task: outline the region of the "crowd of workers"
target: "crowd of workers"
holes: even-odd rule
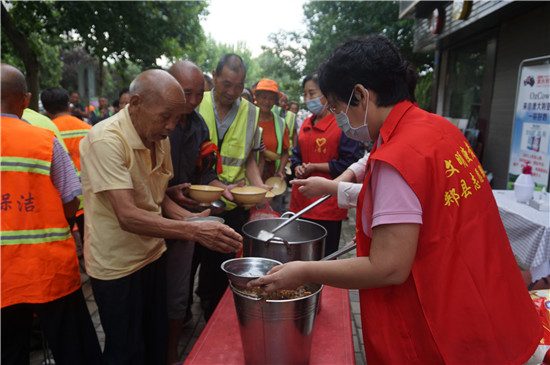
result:
[[[460,132],[441,117],[422,111],[414,103],[415,74],[393,44],[380,35],[345,42],[316,72],[303,78],[304,101],[311,114],[297,129],[296,102],[289,102],[275,80],[261,79],[249,89],[245,88],[246,66],[238,54],[223,55],[212,72],[212,89],[201,70],[191,61],[178,61],[166,71],[156,69],[143,72],[119,95],[118,112],[111,111],[105,98],[93,112],[79,104],[78,95],[59,88],[45,89],[40,97],[48,118],[27,108],[30,98],[23,73],[8,64],[1,64],[2,134],[2,364],[29,363],[29,337],[33,315],[37,315],[57,364],[172,364],[178,361],[177,342],[188,317],[194,277],[198,270],[198,294],[206,320],[211,316],[229,283],[219,265],[242,249],[241,227],[250,219],[250,210],[235,203],[230,189],[247,184],[271,189],[263,182],[274,175],[285,179],[287,162],[294,176],[290,210],[297,212],[325,193],[333,196],[303,217],[327,228],[326,255],[338,249],[342,221],[347,215],[347,208],[357,206],[358,258],[328,262],[293,262],[281,266],[249,285],[262,285],[269,291],[310,282],[360,289],[365,346],[368,363],[523,363],[531,356],[541,336],[540,324],[518,270],[481,165]],[[83,240],[85,264],[105,334],[105,347],[101,350],[82,295],[78,260],[70,227],[76,224]],[[211,215],[185,194],[190,183],[222,187],[226,209],[218,214],[226,223],[186,221],[190,217]],[[368,159],[364,156],[366,141],[375,143]]]

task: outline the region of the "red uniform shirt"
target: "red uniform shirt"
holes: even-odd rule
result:
[[[330,113],[314,125],[312,125],[315,116],[308,117],[303,123],[298,138],[298,143],[300,150],[303,163],[327,163],[334,159],[339,159],[338,149],[342,132],[338,127],[334,116]],[[337,200],[336,196],[329,199],[302,216],[311,219],[334,221],[339,221],[345,219],[347,215],[347,210],[338,208]],[[297,212],[319,199],[317,198],[308,198],[299,192],[295,187],[292,191],[290,206],[290,211]],[[330,173],[325,173],[317,171],[310,176],[320,176],[329,179],[333,178]]]
[[[443,118],[423,111],[407,101],[395,106],[381,128],[382,144],[371,152],[370,160],[385,161],[396,168],[415,192],[422,206],[423,220],[419,235],[417,250],[410,276],[403,284],[360,291],[362,322],[368,364],[383,363],[424,364],[430,363],[469,364],[520,364],[526,362],[534,352],[542,336],[541,324],[524,284],[505,232],[491,189],[480,164],[466,140],[457,128]],[[364,194],[370,178],[369,172],[358,200],[357,228],[358,256],[369,256],[371,240],[364,233],[361,215],[372,215],[372,211],[362,211]]]

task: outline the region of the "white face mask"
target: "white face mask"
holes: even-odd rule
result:
[[[310,112],[314,114],[315,115],[321,115],[323,112],[325,108],[325,104],[322,103],[320,97],[312,99],[306,101],[306,106]]]
[[[367,105],[365,113],[363,125],[356,128],[353,128],[350,123],[347,114],[354,91],[353,89],[345,111],[335,115],[338,127],[344,132],[346,136],[350,138],[358,141],[365,142],[372,141],[368,128],[366,121],[367,117],[369,99],[370,95],[367,89],[364,90],[367,92]]]

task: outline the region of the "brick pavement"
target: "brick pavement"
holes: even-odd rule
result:
[[[192,308],[193,318],[182,331],[179,346],[179,352],[181,355],[181,361],[184,361],[203,330],[205,323],[199,303],[199,298],[194,294],[194,301]],[[358,290],[349,290],[350,299],[352,330],[356,365],[366,365],[366,361],[363,344],[363,338],[361,328],[359,301]],[[105,336],[100,322],[96,304],[94,300],[89,277],[83,272],[83,263],[81,263],[81,276],[83,284],[83,291],[100,343],[103,349]],[[351,240],[355,234],[355,209],[349,211],[347,220],[343,221],[342,228],[340,247]],[[31,352],[31,360],[30,365],[54,364],[53,360],[48,360],[43,350],[39,350]],[[355,257],[355,250],[341,257],[342,258]]]

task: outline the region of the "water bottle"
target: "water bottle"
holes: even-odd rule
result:
[[[514,190],[517,201],[521,203],[526,203],[533,198],[533,194],[535,186],[532,174],[532,167],[528,165],[528,161],[526,165],[522,170],[522,174],[517,178],[514,184]]]

